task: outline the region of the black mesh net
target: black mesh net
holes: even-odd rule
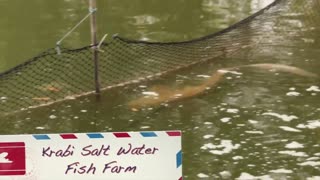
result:
[[[320,34],[320,29],[316,25],[320,17],[320,0],[275,0],[273,3],[258,12],[228,28],[216,33],[194,40],[183,42],[157,43],[130,40],[116,36],[108,43],[102,44],[99,53],[99,75],[102,90],[150,79],[200,63],[215,60],[222,56],[238,58],[245,58],[249,52],[251,57],[267,56],[281,58],[281,54],[275,50],[277,46],[295,46],[308,38],[304,32]],[[89,46],[77,50],[62,49],[59,55],[55,49],[50,49],[18,66],[0,74],[0,115],[29,108],[48,104],[88,94],[94,93],[94,64],[92,59],[93,49]],[[300,22],[290,22],[290,17],[295,21],[300,18]],[[312,44],[317,47],[317,42]]]

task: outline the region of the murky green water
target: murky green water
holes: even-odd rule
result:
[[[243,176],[247,173],[260,178],[289,179],[304,179],[320,175],[320,149],[319,140],[320,116],[319,79],[307,78],[289,74],[247,69],[235,74],[228,74],[218,87],[208,91],[203,95],[163,106],[146,108],[141,111],[133,111],[127,107],[126,103],[153,85],[162,84],[180,85],[200,82],[213,72],[220,68],[253,63],[275,63],[292,64],[318,74],[320,63],[318,58],[320,43],[317,35],[310,33],[304,41],[293,49],[289,45],[279,50],[275,48],[270,50],[276,58],[271,59],[262,55],[244,59],[226,58],[214,63],[198,65],[193,68],[151,82],[124,87],[105,92],[98,103],[94,96],[84,97],[74,100],[5,117],[0,122],[0,133],[4,134],[110,131],[128,131],[181,129],[183,133],[184,171],[185,179],[232,179]],[[98,3],[99,12],[98,19],[99,37],[106,33],[111,34],[117,33],[125,37],[153,41],[180,41],[187,40],[215,32],[247,16],[270,2],[266,1],[248,0],[239,1],[229,0],[178,0],[174,1],[164,0],[125,0],[121,1],[109,0],[102,1]],[[0,70],[3,71],[20,63],[55,44],[71,26],[77,23],[87,12],[87,1],[69,0],[62,1],[18,0],[0,0]],[[89,44],[89,25],[85,23],[62,44],[69,47],[79,47]],[[293,57],[284,61],[280,57],[284,55]]]

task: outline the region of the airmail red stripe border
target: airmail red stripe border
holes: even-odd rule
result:
[[[114,136],[118,138],[129,138],[132,137],[128,134],[130,133],[122,132],[116,132],[112,134],[114,135]]]
[[[57,135],[61,138],[66,140],[77,139],[79,138],[79,134],[83,134],[87,135],[87,138],[91,139],[104,138],[106,138],[105,137],[104,133],[62,133],[64,134],[59,134]],[[139,136],[146,138],[150,138],[159,137],[159,132],[153,131],[144,131],[142,132],[132,132],[132,133],[139,134],[141,135]],[[32,135],[34,139],[39,140],[51,140],[53,134],[36,134]],[[132,136],[132,135],[131,132],[114,132],[112,133],[115,138],[131,138]],[[165,134],[170,137],[174,137],[181,136],[181,131],[165,131]]]
[[[168,136],[181,136],[181,132],[179,131],[167,131],[166,134],[167,132]]]
[[[77,136],[74,134],[61,134],[59,135],[63,138],[61,139],[77,139]]]

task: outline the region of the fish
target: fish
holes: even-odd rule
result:
[[[262,69],[271,71],[280,72],[285,72],[301,76],[306,77],[310,77],[317,78],[320,76],[316,74],[302,69],[294,66],[291,66],[282,64],[264,63],[260,63],[258,64],[253,64],[238,66],[229,68],[225,68],[225,70],[234,70],[247,67],[254,68]]]
[[[49,97],[34,97],[31,99],[38,101],[46,101],[44,102],[49,101],[52,99]]]
[[[297,67],[282,64],[262,63],[259,64],[251,64],[231,67],[219,69],[216,71],[207,79],[201,84],[196,86],[187,86],[183,88],[178,89],[174,89],[167,86],[159,85],[153,86],[147,94],[151,94],[131,101],[126,104],[132,109],[137,110],[145,107],[156,106],[164,103],[168,103],[178,101],[197,96],[203,94],[206,90],[216,86],[222,80],[224,75],[228,73],[237,74],[242,74],[238,71],[242,68],[255,68],[273,71],[285,72],[305,77],[320,77],[316,74]]]
[[[61,90],[59,88],[52,86],[49,85],[44,88],[47,90],[53,92],[58,92]]]
[[[155,96],[144,96],[129,102],[128,105],[131,109],[140,109],[144,107],[146,107],[158,105],[164,103],[168,103],[178,101],[184,99],[185,99],[199,95],[203,93],[210,87],[217,85],[219,81],[221,81],[222,78],[224,73],[216,71],[212,76],[205,81],[201,85],[197,86],[187,86],[183,88],[179,89],[173,89],[169,87],[165,86],[155,86],[150,89],[150,90],[155,93],[159,95]]]
[[[55,82],[51,82],[48,84],[44,84],[40,86],[37,86],[36,88],[41,90],[43,91],[56,92],[54,93],[59,92],[60,92],[63,86],[62,87],[61,83]]]

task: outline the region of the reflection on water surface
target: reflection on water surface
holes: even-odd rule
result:
[[[281,43],[280,47],[254,47],[248,49],[248,59],[242,59],[225,57],[214,63],[200,64],[189,70],[170,75],[157,80],[119,88],[104,92],[98,102],[94,96],[89,96],[56,104],[48,107],[34,109],[0,118],[0,134],[106,131],[145,131],[179,129],[183,130],[184,173],[186,179],[255,179],[303,179],[319,177],[320,158],[319,135],[320,121],[319,90],[319,79],[303,77],[283,72],[271,72],[254,69],[244,69],[237,73],[230,73],[214,88],[209,89],[202,95],[173,103],[133,110],[127,106],[128,102],[149,92],[149,88],[155,85],[163,85],[175,88],[200,84],[215,71],[221,68],[254,63],[278,63],[292,65],[317,73],[320,66],[318,59],[320,43],[315,22],[305,21],[300,14],[287,14],[281,24],[265,24],[265,32],[276,33],[286,28],[302,28],[289,35],[285,34],[281,37],[266,37],[261,41],[263,45],[271,41]],[[119,33],[126,37],[156,41],[180,41],[202,36],[226,27],[269,3],[269,1],[249,0],[236,2],[231,0],[173,1],[109,1],[99,1],[99,29],[101,33]],[[0,70],[6,70],[41,51],[54,45],[56,40],[83,16],[87,12],[86,5],[81,1],[51,1],[53,2],[8,0],[0,2],[0,6],[6,7],[0,17],[0,57]],[[64,43],[75,48],[89,43],[89,37],[85,36],[89,32],[85,24]]]

